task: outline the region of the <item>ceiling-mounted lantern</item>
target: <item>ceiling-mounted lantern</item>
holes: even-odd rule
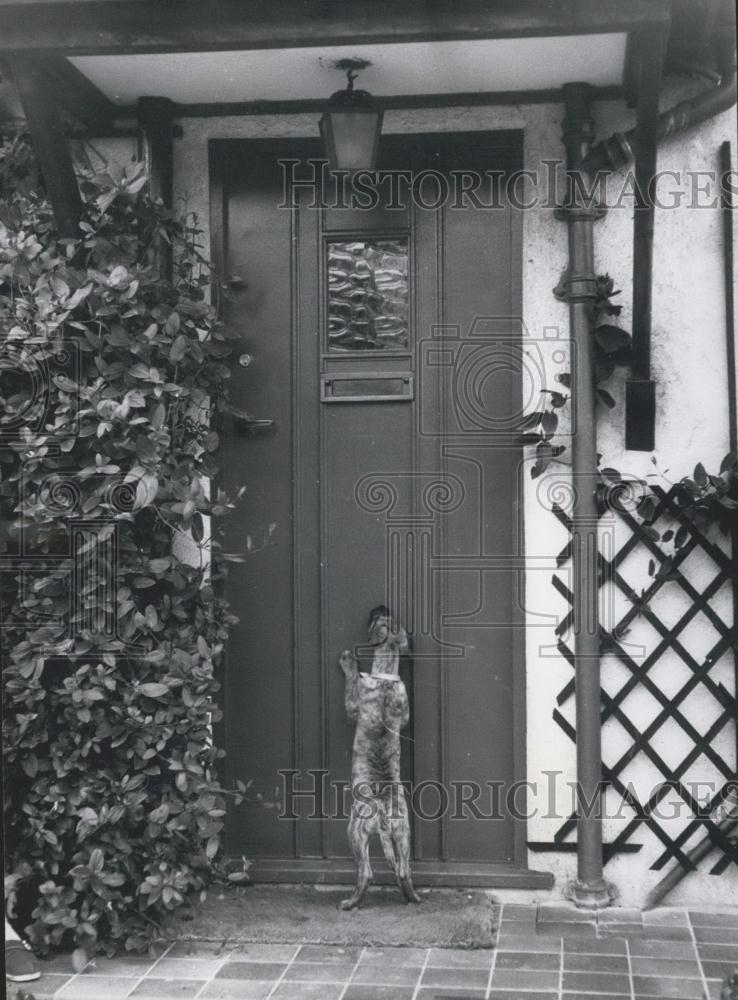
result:
[[[326,156],[332,170],[376,170],[379,141],[382,125],[383,111],[368,92],[354,89],[353,82],[357,75],[352,66],[347,68],[347,88],[336,92],[329,99],[327,108],[321,118],[319,125]]]

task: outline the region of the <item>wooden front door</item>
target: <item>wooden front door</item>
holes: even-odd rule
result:
[[[349,855],[346,834],[352,729],[345,720],[339,653],[365,644],[369,609],[386,602],[411,634],[413,653],[401,670],[411,698],[412,724],[404,733],[403,770],[412,792],[414,852],[419,881],[452,881],[458,871],[498,872],[521,862],[522,830],[512,819],[505,793],[521,769],[524,740],[517,612],[523,601],[511,559],[518,552],[517,494],[520,454],[513,443],[521,396],[520,215],[505,202],[501,180],[520,164],[519,133],[391,136],[383,139],[380,182],[358,196],[307,161],[322,154],[311,141],[227,141],[211,143],[214,247],[222,273],[241,279],[224,304],[224,319],[244,338],[233,355],[233,406],[272,427],[235,419],[225,442],[222,477],[229,491],[246,485],[244,501],[227,525],[225,547],[245,552],[247,535],[259,546],[270,524],[276,524],[270,543],[231,568],[226,592],[241,623],[233,631],[224,678],[226,780],[251,781],[252,802],[230,809],[228,852],[256,859],[255,872],[276,879],[345,877]],[[475,174],[491,171],[491,183],[468,198]]]

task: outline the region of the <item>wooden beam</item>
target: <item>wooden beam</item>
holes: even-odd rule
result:
[[[62,129],[59,110],[49,89],[46,75],[41,64],[33,58],[12,56],[7,59],[14,82],[17,88],[47,192],[50,199],[60,238],[80,238],[79,223],[82,211],[82,203],[67,141]]]
[[[559,88],[537,90],[451,93],[411,95],[374,96],[375,103],[384,110],[409,109],[422,109],[551,103],[560,105],[563,91]],[[320,114],[325,110],[326,98],[304,98],[289,100],[273,100],[179,104],[175,112],[176,118],[288,114]],[[592,87],[592,101],[623,99],[623,90],[621,86]],[[119,108],[121,117],[126,117],[133,113],[131,108]]]
[[[46,76],[57,103],[92,133],[98,134],[113,131],[116,117],[119,113],[117,106],[104,95],[89,79],[64,57],[58,55],[51,54],[38,57],[39,66]]]
[[[0,50],[51,51],[61,54],[117,54],[147,52],[205,51],[473,39],[620,32],[669,23],[670,0],[548,0],[499,0],[493,4],[486,0],[455,0],[451,11],[446,0],[426,0],[421,4],[382,0],[359,4],[336,0],[209,0],[179,0],[175,3],[126,0],[74,0],[70,2],[0,3]]]

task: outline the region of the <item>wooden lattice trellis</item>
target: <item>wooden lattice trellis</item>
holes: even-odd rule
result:
[[[697,830],[709,835],[722,854],[710,871],[718,875],[732,863],[738,864],[738,844],[718,827],[720,806],[737,786],[735,768],[716,751],[713,741],[726,726],[734,727],[738,718],[738,700],[726,687],[710,676],[714,666],[736,641],[736,626],[726,623],[710,602],[736,572],[736,562],[685,515],[675,500],[676,486],[667,491],[651,486],[656,504],[652,524],[662,516],[671,516],[687,533],[687,540],[672,557],[664,552],[651,532],[619,500],[603,505],[603,514],[612,512],[629,528],[628,538],[610,558],[599,553],[599,587],[611,584],[628,600],[628,609],[609,632],[603,633],[601,651],[615,656],[628,669],[627,679],[614,694],[602,690],[601,713],[603,727],[611,718],[621,725],[630,741],[616,760],[603,760],[603,786],[611,786],[633,810],[633,817],[604,849],[605,863],[620,853],[638,852],[643,845],[632,840],[644,824],[663,848],[651,867],[658,871],[672,859],[688,869],[695,867],[685,855],[685,846]],[[624,578],[620,568],[638,546],[644,546],[657,567],[670,560],[667,573],[656,573],[647,589],[639,595]],[[641,754],[647,758],[663,779],[651,796],[642,801],[623,779],[623,770]],[[688,771],[702,754],[710,761],[722,783],[708,803],[696,801],[687,786]],[[692,746],[678,765],[670,767],[653,745],[654,737],[669,720],[677,724]],[[653,667],[665,653],[676,653],[691,675],[675,694],[667,694],[649,674]],[[683,632],[701,611],[718,633],[718,639],[701,661],[691,654],[682,641]],[[667,626],[654,608],[654,598],[666,584],[677,583],[689,600],[689,607],[675,624]],[[621,638],[639,615],[658,633],[658,644],[639,662],[631,656]],[[622,707],[626,697],[638,688],[646,690],[659,704],[658,713],[641,732]],[[690,719],[684,702],[701,686],[712,695],[721,708],[718,716],[703,733],[698,720]],[[691,818],[675,837],[659,818],[657,806],[673,789],[691,812]],[[697,548],[710,559],[717,572],[705,589],[700,592],[682,570],[685,562]],[[575,851],[576,816],[572,813],[554,834],[553,842],[529,842],[530,849],[542,851]],[[557,628],[559,652],[574,669],[574,654],[563,638],[571,630],[573,593],[556,574],[552,582],[571,607]],[[576,743],[576,729],[560,710],[575,694],[573,677],[559,692],[553,720]],[[559,569],[572,560],[571,538],[556,558]],[[571,519],[559,506],[552,509],[559,522],[571,532]]]

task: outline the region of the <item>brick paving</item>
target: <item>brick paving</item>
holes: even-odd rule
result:
[[[642,914],[638,911],[613,908],[596,915],[562,904],[503,904],[495,949],[391,948],[308,945],[177,942],[161,948],[151,956],[123,956],[112,959],[98,958],[79,974],[69,974],[69,959],[63,955],[43,964],[42,980],[29,985],[36,1000],[172,1000],[438,1000],[455,997],[461,1000],[615,1000],[719,1000],[723,977],[738,970],[738,908],[706,911],[666,908]]]

